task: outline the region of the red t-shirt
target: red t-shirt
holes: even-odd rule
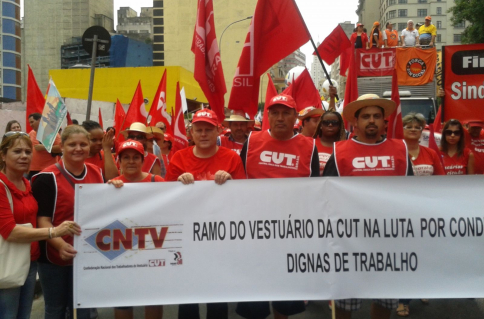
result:
[[[423,146],[419,146],[420,149],[417,157],[414,161],[412,158],[413,171],[415,176],[422,176],[441,175],[445,175],[445,172],[443,168],[438,154],[433,150],[429,148]]]
[[[104,151],[102,150],[97,154],[91,157],[86,159],[85,162],[88,163],[95,165],[100,168],[101,168],[103,174],[105,177],[105,170],[104,155]],[[113,154],[112,156],[114,162],[116,162]]]
[[[475,166],[475,174],[484,174],[484,130],[482,130],[480,136],[477,138],[473,138],[468,134],[466,134],[466,147],[470,149],[474,155],[475,161],[474,168]]]
[[[325,166],[328,160],[332,154],[333,152],[333,147],[327,147],[322,144],[320,139],[319,138],[315,140],[315,142],[318,152],[320,167],[320,176],[322,176]]]
[[[451,157],[446,154],[442,152],[444,165],[444,168],[446,175],[467,175],[467,167],[469,159],[470,154],[472,153],[470,149],[465,148],[461,157],[457,157],[457,154]]]
[[[174,155],[173,155],[165,178],[168,181],[177,181],[178,177],[184,173],[191,173],[196,181],[207,180],[214,180],[215,173],[220,170],[225,171],[231,175],[233,179],[244,179],[246,178],[242,160],[238,154],[224,147],[220,146],[216,154],[209,158],[198,158],[193,153],[194,146],[177,151]]]
[[[241,151],[243,147],[243,143],[239,143],[235,141],[229,136],[220,136],[220,145],[229,149],[230,149],[240,155]]]
[[[0,172],[0,178],[8,187],[12,196],[14,212],[12,213],[10,205],[4,185],[0,183],[0,234],[6,241],[17,224],[22,224],[31,223],[34,229],[37,225],[37,216],[38,206],[36,201],[32,194],[30,183],[27,179],[23,178],[23,181],[26,187],[26,191],[20,191],[13,183],[9,181],[6,175]],[[31,243],[31,260],[34,261],[38,259],[40,255],[40,253],[38,241]]]
[[[147,177],[142,180],[137,182],[137,183],[152,182],[152,176],[154,176],[154,182],[163,182],[165,181],[162,177],[158,175],[148,174]],[[124,182],[122,183],[131,183],[130,181],[126,179],[124,175],[120,175],[120,176],[114,178],[111,180],[120,180]]]

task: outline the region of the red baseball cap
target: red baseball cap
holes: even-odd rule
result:
[[[278,95],[277,95],[272,98],[271,99],[267,108],[269,108],[275,105],[283,105],[293,109],[296,109],[296,103],[292,96],[284,94],[280,94]]]
[[[484,128],[484,121],[476,119],[471,119],[473,120],[468,120],[466,124],[470,127],[480,127]]]
[[[209,109],[203,109],[198,111],[194,114],[192,121],[192,123],[202,122],[206,122],[213,125],[218,127],[218,119],[216,113]]]
[[[144,149],[143,145],[139,141],[133,140],[130,139],[122,143],[118,151],[118,155],[122,153],[124,151],[128,149],[130,149],[134,150],[138,152],[143,156],[144,156]]]
[[[365,25],[361,23],[358,23],[356,26],[356,27],[363,26]]]
[[[165,133],[164,136],[164,141],[168,141],[172,143],[173,143],[173,139],[174,140],[172,135],[167,133]]]

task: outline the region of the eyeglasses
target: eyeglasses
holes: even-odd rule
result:
[[[335,126],[339,126],[340,124],[341,123],[337,120],[322,120],[322,125],[327,126],[331,126],[329,125]]]
[[[3,137],[4,138],[6,138],[14,135],[17,134],[24,136],[30,137],[29,134],[28,134],[24,132],[14,131],[10,131],[6,133],[5,133]]]
[[[146,140],[146,136],[144,135],[128,135],[128,139],[137,140]]]
[[[445,135],[449,135],[449,136],[453,135],[457,136],[461,136],[462,132],[459,130],[455,131],[451,130],[446,130],[444,131]]]
[[[413,130],[422,131],[423,129],[423,127],[419,126],[404,126],[403,128],[406,130]]]

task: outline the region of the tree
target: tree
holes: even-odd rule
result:
[[[480,43],[484,43],[484,0],[455,0],[455,6],[450,8],[448,12],[453,14],[453,17],[451,17],[452,25],[455,26],[460,23],[468,22],[468,25],[462,34],[461,42],[464,44]]]

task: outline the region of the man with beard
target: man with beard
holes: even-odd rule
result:
[[[395,111],[396,105],[392,100],[380,99],[378,95],[372,94],[361,95],[356,101],[347,104],[343,112],[344,119],[353,124],[358,131],[358,135],[349,140],[336,142],[333,153],[329,159],[324,169],[323,176],[413,176],[412,166],[404,140],[384,138],[381,134],[384,123],[384,119]],[[372,304],[370,313],[372,319],[389,319],[392,309],[396,309],[399,299],[375,299]],[[352,311],[358,310],[361,306],[361,299],[347,299],[343,300],[335,300],[337,319],[350,319]],[[379,195],[375,194],[375,199]]]
[[[234,151],[240,155],[240,153],[244,144],[247,139],[248,128],[254,124],[254,120],[250,120],[246,119],[244,115],[237,113],[233,113],[229,118],[224,120],[222,124],[226,127],[230,128],[231,132],[230,136],[219,136],[217,141],[217,145],[225,147]]]

